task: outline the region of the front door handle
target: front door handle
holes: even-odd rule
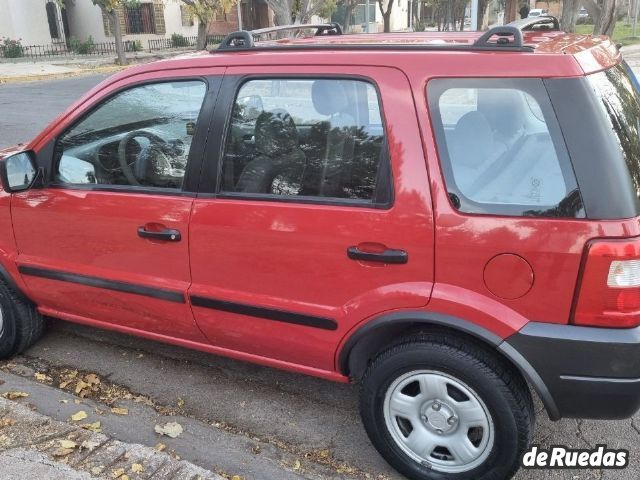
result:
[[[356,246],[352,246],[347,249],[348,258],[355,260],[378,262],[392,264],[406,264],[408,261],[408,255],[406,251],[397,249],[386,249],[381,252],[369,252],[361,250]]]
[[[177,242],[181,240],[181,234],[179,230],[166,228],[161,229],[157,230],[148,230],[146,226],[138,227],[138,234],[141,238]]]

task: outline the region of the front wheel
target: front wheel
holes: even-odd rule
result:
[[[532,400],[526,384],[517,371],[486,349],[443,334],[427,334],[407,339],[381,353],[369,367],[362,382],[360,402],[363,421],[372,443],[391,465],[410,479],[419,480],[505,479],[511,477],[518,468],[520,456],[528,446],[533,431],[534,415]]]

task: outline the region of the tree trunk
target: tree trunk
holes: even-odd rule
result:
[[[563,0],[562,13],[560,19],[560,26],[563,31],[570,32],[575,32],[577,19],[578,19],[578,14],[581,4],[581,0]]]
[[[197,50],[205,50],[207,46],[207,36],[208,24],[199,21],[198,26],[197,44],[196,45]]]
[[[122,37],[122,31],[120,21],[116,10],[114,9],[108,13],[109,17],[110,17],[113,24],[114,30],[114,35],[116,51],[118,60],[118,64],[123,66],[128,64],[127,60]]]
[[[611,36],[615,27],[616,19],[616,0],[604,0],[598,16],[595,20],[594,31],[594,35],[606,35]]]
[[[349,32],[350,31],[352,15],[356,5],[353,1],[347,1],[345,7],[345,11],[343,21],[343,28],[345,32]]]
[[[390,21],[393,4],[394,0],[388,0],[388,3],[386,13],[383,7],[383,0],[378,0],[378,5],[381,13],[383,17],[384,30],[385,34],[391,32]]]

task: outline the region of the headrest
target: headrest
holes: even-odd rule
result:
[[[490,89],[478,89],[478,112],[484,114],[490,126],[496,134],[506,137],[509,139],[515,136],[524,126],[525,119],[523,107],[523,100],[520,92],[513,89],[501,89],[494,88]]]
[[[256,120],[255,131],[255,142],[257,153],[272,157],[276,157],[290,152],[299,146],[299,139],[297,129],[293,120],[289,113],[283,109],[276,109],[271,111],[261,113]]]
[[[492,150],[494,147],[493,134],[489,123],[483,114],[477,111],[473,111],[465,114],[458,121],[452,134],[449,149],[452,164],[454,167],[462,165],[470,167],[475,167],[483,163],[492,156]]]
[[[344,111],[348,104],[348,98],[344,88],[340,81],[334,80],[315,80],[312,86],[312,99],[314,107],[319,114],[326,115],[333,115]]]

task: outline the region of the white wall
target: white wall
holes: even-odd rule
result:
[[[46,13],[46,4],[45,0],[0,0],[0,37],[9,37],[13,39],[22,39],[22,45],[48,45],[52,43]]]
[[[96,43],[109,42],[113,41],[113,37],[109,37],[105,36],[101,10],[89,0],[75,0],[68,8],[68,15],[71,35],[77,37],[84,42],[91,35]],[[135,34],[127,35],[123,33],[123,39],[133,41],[140,40],[146,50],[148,39],[166,38],[170,37],[173,33],[177,33],[187,36],[196,36],[198,28],[195,21],[193,26],[183,27],[180,6],[183,3],[179,0],[163,0],[165,6],[164,11],[166,34],[162,35],[150,34]],[[141,0],[141,3],[154,3],[149,0]]]
[[[84,41],[86,41],[90,35],[96,43],[101,43],[113,40],[107,37],[104,32],[102,13],[100,8],[93,4],[91,0],[75,0],[67,2],[67,13],[69,24],[70,35]]]

